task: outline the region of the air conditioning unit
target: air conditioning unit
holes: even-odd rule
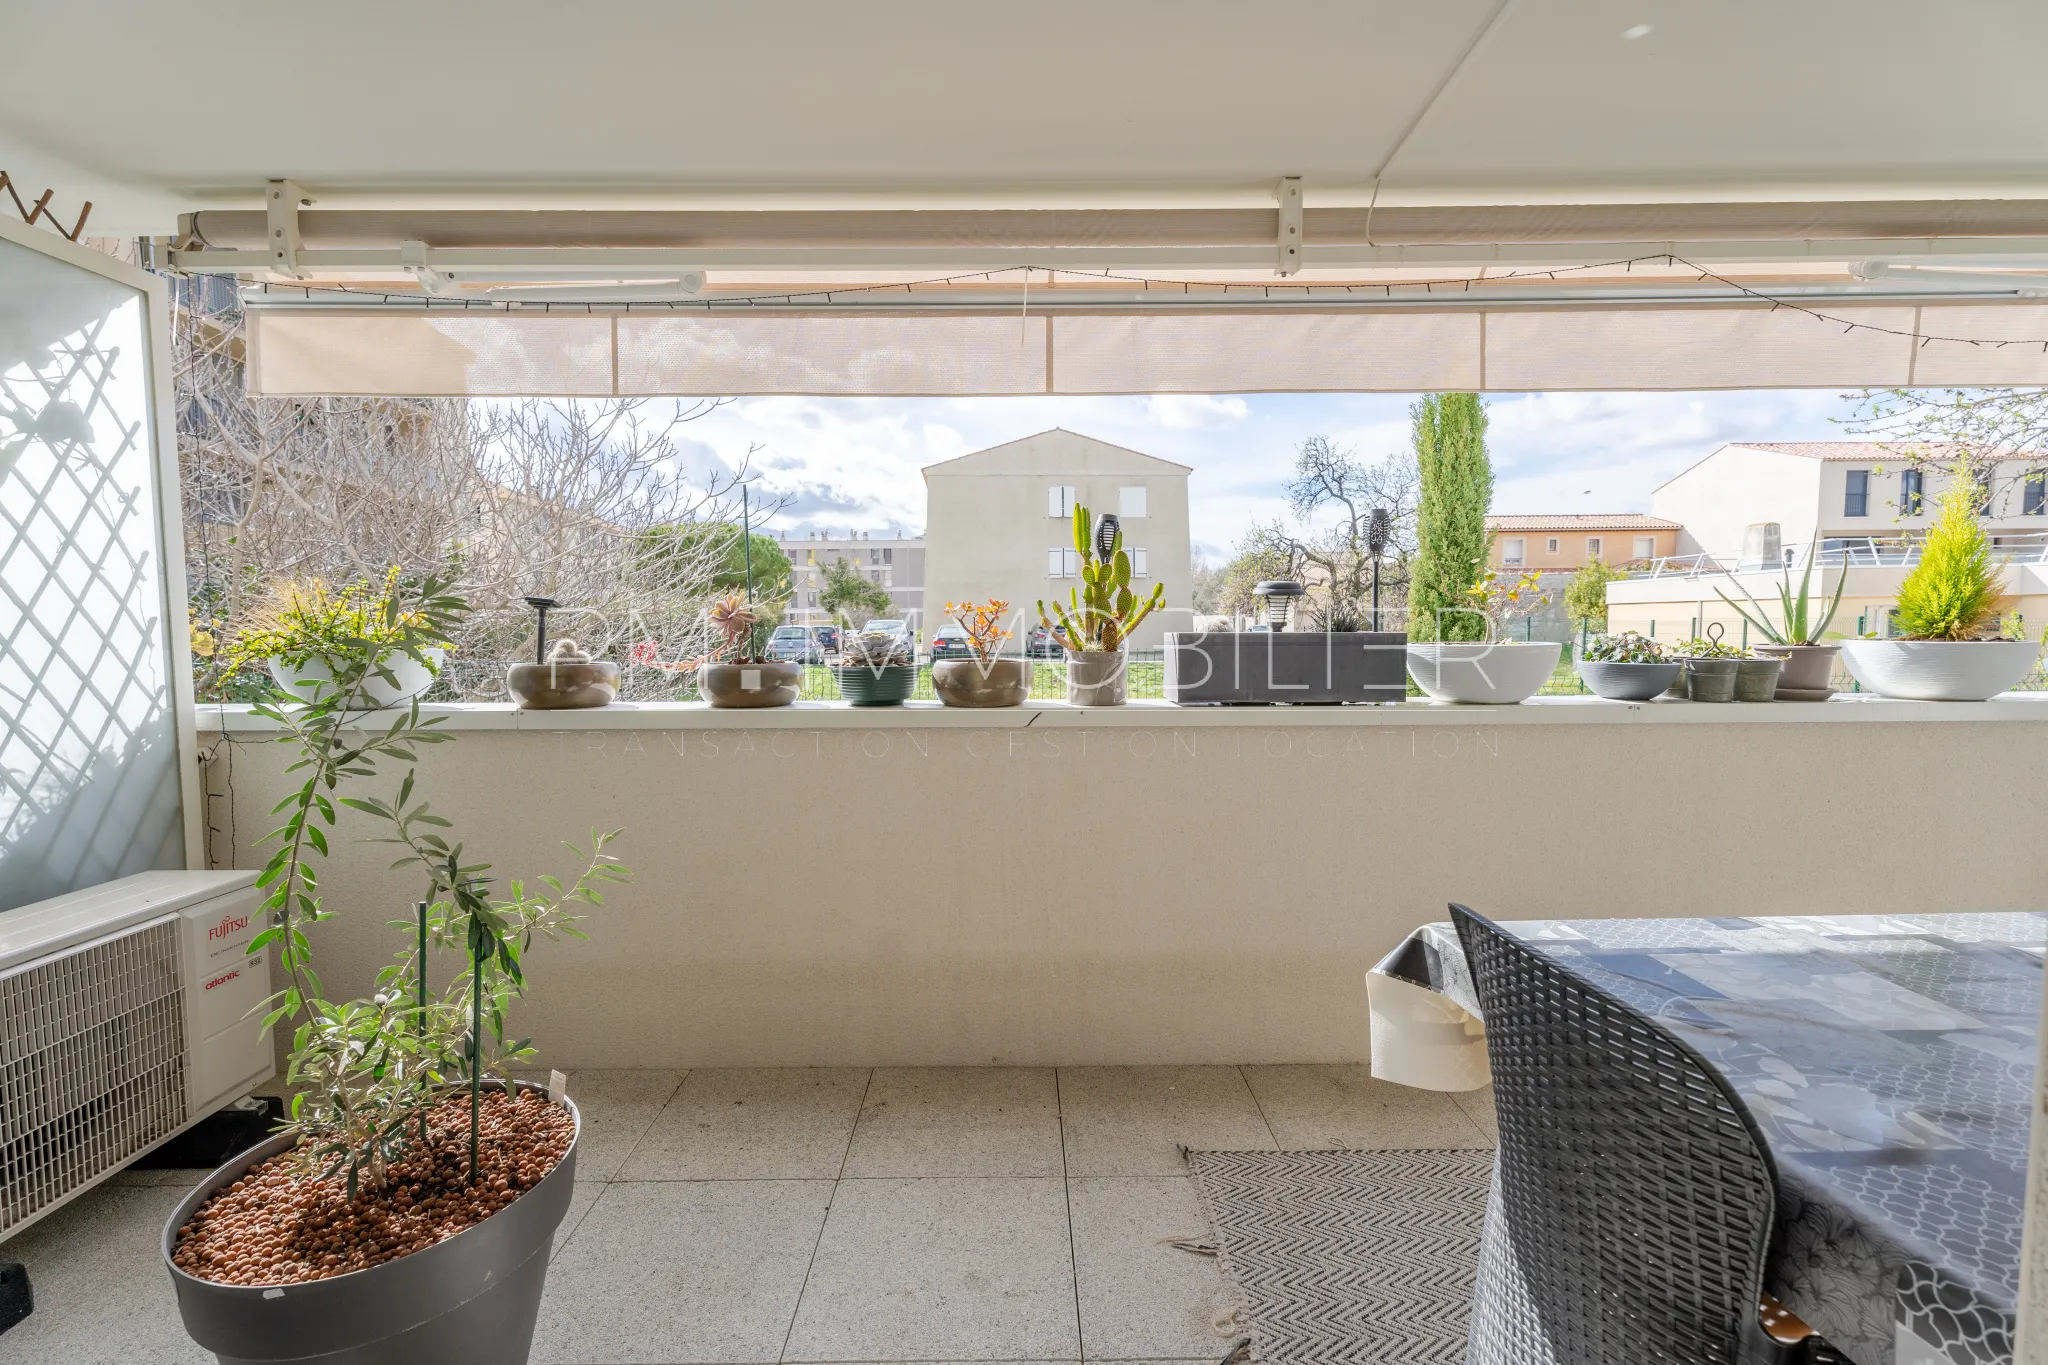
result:
[[[251,1011],[270,993],[267,959],[247,960],[246,947],[259,929],[260,894],[249,871],[142,873],[0,914],[0,1240],[13,1234],[275,1074],[271,1046]]]

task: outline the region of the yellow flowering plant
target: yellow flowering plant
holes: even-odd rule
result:
[[[278,584],[266,609],[230,643],[225,656],[229,668],[262,667],[274,657],[292,666],[302,666],[315,657],[330,660],[350,657],[367,646],[452,649],[438,618],[421,606],[418,595],[405,591],[400,567],[393,565],[379,582],[360,578],[337,589],[318,579]]]

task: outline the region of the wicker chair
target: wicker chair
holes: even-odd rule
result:
[[[1469,1365],[1792,1365],[1841,1360],[1803,1324],[1761,1293],[1776,1206],[1776,1168],[1746,1108],[1722,1078],[1691,1049],[1655,1023],[1461,905],[1451,906],[1484,1017],[1501,1139],[1482,1247],[1467,1358]]]

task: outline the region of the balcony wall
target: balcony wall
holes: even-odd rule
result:
[[[611,827],[635,877],[587,921],[590,942],[537,946],[519,1026],[561,1067],[812,1064],[1143,1063],[1363,1061],[1368,1055],[1365,969],[1455,899],[1498,917],[2048,910],[2048,697],[2011,697],[1972,706],[1854,700],[1751,708],[1549,701],[1515,708],[1179,709],[857,712],[829,706],[750,714],[668,704],[551,716],[489,707],[448,708],[458,741],[421,751],[420,790],[500,876],[571,870],[560,840]],[[330,988],[365,989],[418,891],[362,818],[346,812],[320,881],[336,917],[314,935]],[[202,708],[215,861],[255,867],[289,753],[237,708]]]

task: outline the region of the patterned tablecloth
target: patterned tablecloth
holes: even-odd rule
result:
[[[2048,915],[2013,914],[1516,922],[1502,927],[1670,1029],[1714,1064],[1746,1101],[1775,1156],[1781,1183],[1780,1250],[1771,1268],[1771,1290],[1859,1365],[2010,1365],[2019,1292],[2022,1215]],[[1395,972],[1479,1013],[1454,929],[1428,925],[1387,962]]]

